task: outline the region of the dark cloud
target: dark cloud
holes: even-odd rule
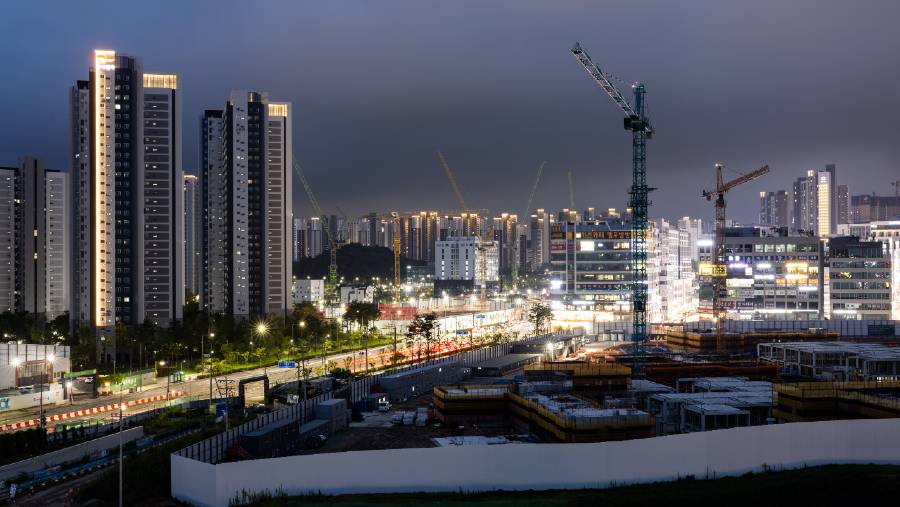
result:
[[[220,107],[231,89],[249,88],[269,91],[273,98],[294,102],[295,148],[324,207],[338,205],[349,213],[394,209],[453,208],[456,204],[433,152],[443,149],[471,206],[516,211],[524,209],[537,165],[548,162],[534,204],[554,209],[567,205],[565,170],[573,170],[577,206],[623,207],[630,178],[630,136],[621,127],[620,115],[567,51],[579,39],[599,64],[626,82],[639,78],[647,84],[650,109],[658,134],[649,145],[649,180],[656,188],[652,215],[712,215],[698,193],[713,182],[713,163],[720,161],[741,172],[769,163],[774,173],[733,193],[730,214],[745,221],[754,218],[758,190],[784,188],[805,169],[837,163],[839,183],[850,183],[852,193],[889,192],[886,182],[900,177],[899,68],[895,51],[900,47],[900,3],[891,0],[851,2],[835,0],[728,2],[444,1],[178,2],[123,3],[35,2],[8,7],[0,24],[0,54],[6,70],[0,84],[6,121],[0,129],[0,164],[9,164],[26,152],[44,156],[52,167],[68,167],[67,87],[76,79],[85,78],[94,46],[143,56],[146,69],[181,73],[185,92],[185,168],[192,172],[197,166],[197,119],[202,109]],[[298,186],[294,204],[301,214],[311,210]]]

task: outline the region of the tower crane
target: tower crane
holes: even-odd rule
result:
[[[482,283],[480,290],[480,299],[482,303],[486,300],[486,288],[487,282],[486,278],[487,272],[487,264],[484,228],[479,228],[480,237],[476,247],[478,254],[478,260],[477,271]],[[469,209],[453,175],[452,171],[442,152],[438,149],[437,156],[456,196],[462,208],[463,213],[470,216]],[[494,235],[491,231],[490,236]]]
[[[631,264],[632,334],[632,340],[634,356],[632,373],[634,377],[639,378],[644,376],[643,365],[645,343],[648,337],[647,320],[647,232],[649,199],[648,194],[653,189],[647,186],[646,175],[646,140],[652,138],[654,131],[645,111],[645,99],[646,89],[643,83],[635,82],[632,86],[634,97],[633,105],[628,102],[622,94],[612,83],[609,78],[592,60],[580,44],[576,42],[571,51],[591,77],[607,94],[625,114],[623,127],[632,133],[632,185],[630,189],[630,206],[632,210],[631,233]]]
[[[711,275],[713,290],[712,308],[717,340],[717,347],[720,351],[724,351],[723,342],[723,333],[725,316],[721,303],[721,299],[726,291],[725,286],[727,275],[727,267],[725,261],[725,241],[726,207],[725,194],[735,187],[757,178],[769,172],[769,166],[765,165],[758,169],[727,182],[723,181],[721,164],[716,164],[716,188],[710,191],[704,190],[701,195],[709,201],[715,199],[715,236],[713,248],[712,270]]]
[[[322,221],[322,227],[325,231],[329,244],[329,253],[330,257],[328,273],[325,290],[326,301],[329,305],[333,305],[337,303],[338,297],[337,289],[338,285],[337,252],[341,242],[336,238],[337,232],[333,233],[327,216],[323,213],[299,163],[295,157],[293,162],[294,168],[302,184],[316,215],[320,217]]]
[[[528,201],[523,214],[523,220],[530,216],[530,210],[538,185],[539,184],[546,161],[543,161],[538,168],[529,196]],[[511,266],[512,269],[511,274],[513,284],[515,284],[518,278],[518,259],[514,259]],[[513,258],[512,254],[515,250],[510,247],[510,257]]]

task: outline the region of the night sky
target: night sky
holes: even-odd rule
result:
[[[93,48],[106,48],[143,57],[146,72],[178,72],[184,92],[184,170],[197,173],[199,119],[202,110],[222,107],[231,89],[256,89],[294,104],[294,148],[326,213],[338,206],[347,212],[459,208],[434,153],[444,151],[470,207],[523,213],[537,166],[548,161],[532,207],[567,207],[566,169],[574,171],[576,207],[624,207],[630,178],[630,134],[622,129],[621,113],[585,73],[568,49],[579,39],[598,65],[621,79],[620,88],[630,98],[630,81],[646,82],[650,115],[658,133],[648,145],[648,181],[655,188],[651,216],[712,216],[712,207],[699,197],[701,189],[712,186],[715,161],[745,173],[768,162],[774,172],[733,192],[728,215],[749,222],[756,217],[759,190],[790,189],[790,182],[805,170],[836,162],[838,183],[849,183],[851,194],[894,191],[887,183],[900,177],[900,1],[678,1],[335,1],[273,2],[17,2],[6,5],[0,24],[0,54],[4,70],[0,82],[4,119],[0,126],[0,165],[12,165],[24,154],[43,156],[50,167],[69,169],[67,90],[76,79],[87,79]],[[311,214],[311,208],[295,177],[295,214]]]

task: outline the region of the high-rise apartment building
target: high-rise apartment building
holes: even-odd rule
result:
[[[531,255],[529,267],[530,271],[536,271],[546,264],[550,262],[550,230],[552,223],[552,214],[543,209],[537,209],[531,214],[529,227]]]
[[[40,318],[51,320],[69,311],[69,261],[70,199],[67,173],[45,168],[40,160],[32,157],[24,157],[16,168],[0,168],[0,292],[0,311],[27,312]]]
[[[828,237],[836,231],[838,213],[836,205],[837,193],[835,186],[836,170],[834,164],[828,164],[825,170],[820,171],[808,170],[805,176],[797,179],[793,185],[793,202],[792,229],[824,238]]]
[[[204,270],[202,300],[211,312],[243,316],[283,315],[291,307],[292,251],[292,137],[291,104],[269,101],[267,94],[251,91],[232,92],[224,110],[206,111],[201,120],[202,205],[206,208],[203,227],[207,264]]]
[[[144,73],[141,59],[97,49],[89,81],[78,81],[70,93],[72,161],[73,228],[75,232],[72,248],[72,317],[76,324],[110,332],[117,321],[134,326],[148,319],[162,326],[180,317],[184,300],[183,193],[181,158],[181,92],[176,75]]]
[[[878,221],[894,220],[900,218],[900,196],[880,196],[873,194],[869,195],[853,195],[850,200],[849,223],[864,223]]]
[[[789,225],[788,208],[788,195],[786,191],[782,190],[776,191],[760,192],[760,200],[759,223],[761,225],[779,227],[786,227]]]
[[[836,200],[835,204],[836,208],[836,224],[845,224],[850,223],[850,211],[849,190],[847,185],[838,185],[836,191]]]
[[[201,244],[202,236],[200,194],[199,184],[197,175],[184,175],[184,184],[183,188],[184,196],[184,244],[185,258],[184,276],[186,289],[185,294],[186,299],[199,297],[201,284],[202,260]]]
[[[16,168],[0,168],[0,312],[15,312],[17,304],[16,299],[16,210],[15,204]]]
[[[518,263],[518,239],[517,214],[503,213],[500,216],[493,219],[493,228],[494,236],[492,239],[497,243],[499,251],[499,268],[501,273],[510,273],[512,269],[513,263]]]

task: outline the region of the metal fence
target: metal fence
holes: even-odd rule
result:
[[[320,402],[330,399],[334,396],[330,392],[269,413],[263,414],[252,420],[176,452],[178,456],[212,464],[219,463],[224,459],[227,449],[237,443],[242,435],[278,421],[288,420],[293,421],[308,421],[314,413],[316,407]],[[510,342],[454,354],[441,358],[415,364],[385,372],[372,375],[350,382],[350,400],[351,404],[366,398],[375,384],[385,376],[418,369],[438,364],[458,363],[467,365],[507,355],[512,347]],[[572,336],[572,334],[558,332],[519,340],[520,343],[525,343],[546,341],[552,336]]]

